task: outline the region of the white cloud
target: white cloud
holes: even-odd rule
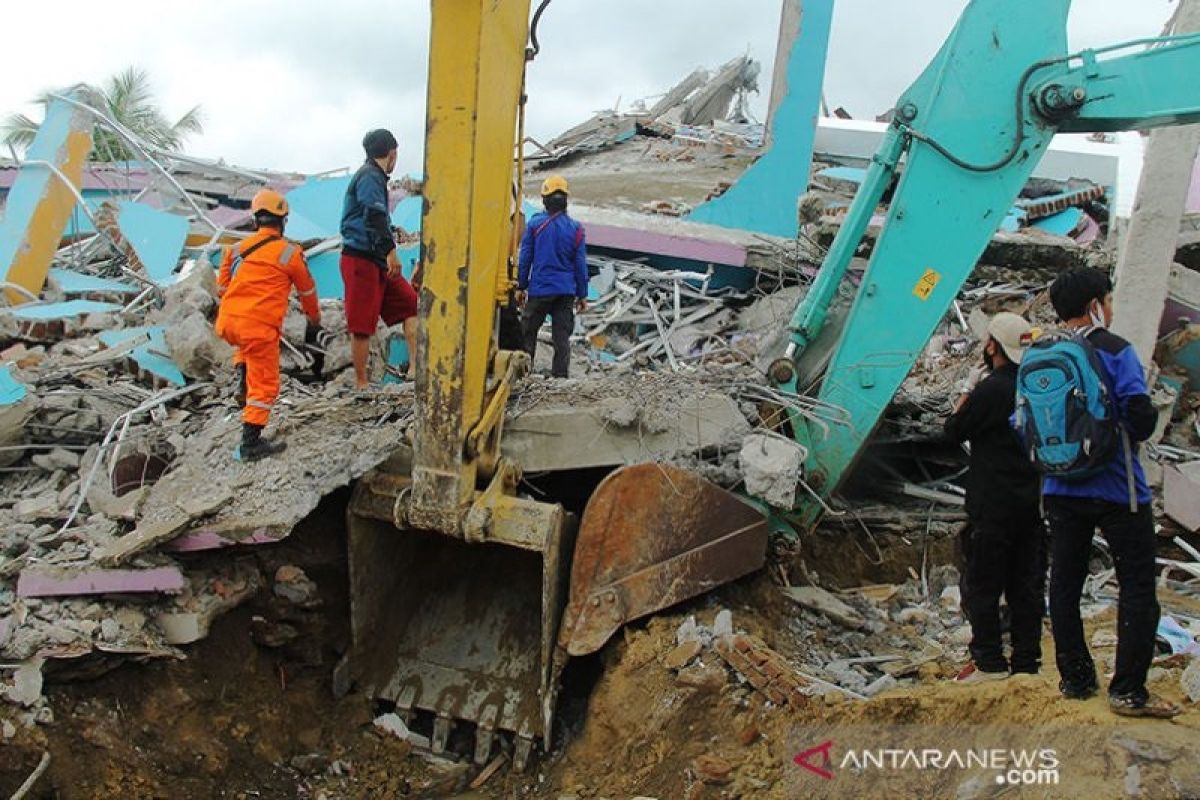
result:
[[[401,170],[420,171],[429,6],[425,0],[337,0],[259,0],[255,2],[152,3],[147,0],[110,0],[99,13],[94,3],[72,2],[20,3],[4,10],[9,39],[0,54],[0,111],[28,110],[27,100],[43,89],[84,81],[96,82],[129,65],[139,65],[151,72],[160,101],[169,115],[179,115],[196,103],[204,106],[207,132],[189,145],[190,152],[248,166],[318,172],[357,163],[361,136],[370,127],[389,126],[402,142]],[[588,117],[595,110],[659,93],[697,66],[714,67],[746,51],[763,62],[762,92],[753,109],[764,115],[779,16],[779,1],[609,0],[603,3],[553,0],[541,25],[542,53],[529,69],[529,133],[543,140]],[[965,0],[923,0],[919,3],[895,3],[882,0],[837,0],[826,85],[829,102],[868,118],[889,107],[932,56],[965,5]],[[1157,33],[1172,9],[1165,0],[1076,0],[1069,30],[1073,47],[1093,46]],[[64,25],[64,4],[75,17]]]

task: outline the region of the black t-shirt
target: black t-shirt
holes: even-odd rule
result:
[[[967,493],[966,505],[969,517],[993,519],[1037,515],[1040,501],[1040,476],[1031,462],[1010,422],[1015,406],[1017,367],[1008,363],[980,381],[961,408],[945,421],[946,436],[956,442],[969,442],[971,451],[966,485]]]

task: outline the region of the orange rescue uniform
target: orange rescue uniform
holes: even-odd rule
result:
[[[242,420],[253,425],[265,426],[280,386],[279,365],[281,330],[292,286],[296,288],[305,314],[313,323],[320,323],[320,314],[315,285],[299,245],[287,241],[275,230],[263,228],[239,244],[226,248],[218,279],[221,300],[216,325],[216,333],[236,348],[234,364],[245,364],[247,397]]]

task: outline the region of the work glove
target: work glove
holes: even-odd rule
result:
[[[329,341],[329,335],[324,331],[319,323],[310,321],[306,324],[304,344],[306,350],[311,358],[311,367],[314,377],[321,378],[325,361],[325,348]]]
[[[987,372],[983,366],[976,366],[970,370],[967,377],[961,383],[959,388],[960,394],[970,394]]]

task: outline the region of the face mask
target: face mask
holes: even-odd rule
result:
[[[1103,311],[1099,303],[1094,303],[1089,309],[1089,315],[1091,324],[1097,328],[1105,328],[1106,326]]]

